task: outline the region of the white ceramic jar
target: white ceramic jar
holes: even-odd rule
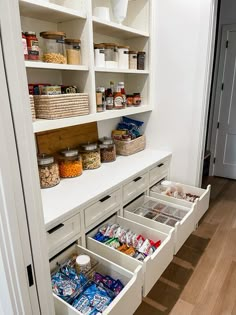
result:
[[[94,53],[95,63],[95,67],[105,67],[105,48],[104,44],[95,44],[94,47]]]
[[[119,45],[118,48],[118,68],[121,69],[129,69],[129,46],[123,46]]]

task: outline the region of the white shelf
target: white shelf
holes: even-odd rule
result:
[[[151,111],[154,109],[150,106],[141,105],[143,106],[136,107],[132,107],[124,109],[118,110],[108,110],[104,112],[75,117],[61,119],[53,120],[39,119],[34,122],[33,123],[33,127],[34,133],[42,132],[44,131],[67,127],[97,121],[105,120],[120,117],[125,115],[129,115],[146,112]]]
[[[94,32],[113,37],[124,39],[126,39],[138,37],[149,37],[149,33],[132,28],[121,24],[119,24],[112,22],[108,22],[101,19],[97,17],[93,16],[92,18],[93,20],[93,24]]]
[[[83,71],[87,71],[89,70],[88,66],[80,65],[59,64],[51,63],[47,63],[38,61],[25,61],[25,64],[26,68],[44,69],[64,70],[70,70]]]
[[[56,23],[68,21],[73,19],[76,18],[86,19],[86,16],[84,12],[80,12],[76,10],[64,7],[41,0],[21,0],[19,1],[20,13],[23,17],[24,16],[36,19],[52,22]]]
[[[144,74],[148,75],[149,74],[149,70],[140,70],[124,69],[113,69],[103,68],[95,67],[95,72],[102,72],[117,73],[134,74]]]

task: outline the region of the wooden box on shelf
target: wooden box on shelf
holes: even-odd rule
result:
[[[146,144],[146,140],[144,135],[141,136],[133,140],[126,141],[120,140],[114,140],[116,146],[116,150],[117,154],[127,156],[136,153],[145,149]]]
[[[71,94],[49,95],[40,95],[34,96],[34,101],[36,113],[36,118],[47,119],[56,119],[72,117],[85,115],[89,114],[89,110],[88,95],[87,93],[73,93]]]

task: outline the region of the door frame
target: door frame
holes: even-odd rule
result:
[[[216,75],[215,91],[213,97],[212,103],[213,107],[213,114],[211,134],[210,149],[211,153],[210,168],[210,175],[213,176],[215,175],[215,169],[214,158],[216,158],[217,147],[218,133],[218,129],[217,127],[220,116],[221,105],[222,93],[222,89],[221,89],[224,78],[225,64],[227,55],[226,42],[228,40],[230,31],[236,31],[236,24],[227,24],[222,26],[221,34],[220,39],[220,48],[218,58],[217,77]]]

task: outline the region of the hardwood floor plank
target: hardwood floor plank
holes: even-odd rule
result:
[[[192,311],[193,311],[194,307],[193,305],[187,302],[180,299],[178,301],[172,310],[170,314],[171,315],[191,315]]]

